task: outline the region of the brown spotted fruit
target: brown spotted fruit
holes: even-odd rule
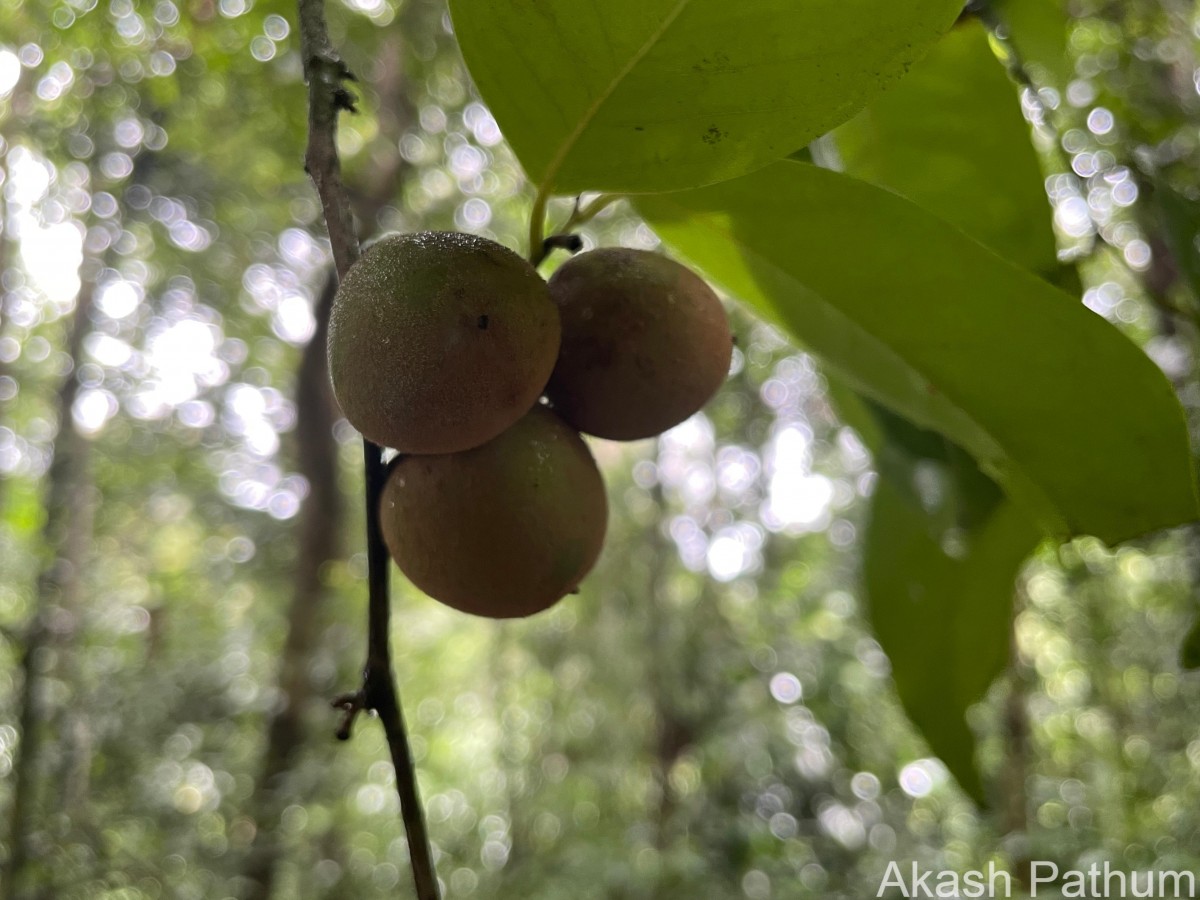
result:
[[[347,273],[335,296],[329,321],[328,358],[333,391],[348,421],[369,440],[410,454],[450,453],[480,446],[514,423],[536,403],[554,366],[560,339],[559,319],[544,281],[526,260],[494,241],[464,233],[426,232],[385,237],[369,247]]]
[[[546,407],[539,405],[494,439],[474,449],[452,454],[402,456],[394,465],[380,499],[379,516],[385,543],[401,571],[424,593],[458,610],[491,618],[524,617],[543,610],[574,590],[593,566],[602,548],[607,518],[607,505],[602,478],[588,449],[577,432]]]
[[[550,279],[549,289],[560,315],[563,333],[558,359],[545,393],[558,413],[579,431],[613,440],[633,440],[657,435],[687,419],[712,397],[728,374],[733,341],[725,311],[712,289],[687,267],[656,253],[634,249],[604,248],[578,254],[559,268]]]

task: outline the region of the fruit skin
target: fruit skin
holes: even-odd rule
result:
[[[409,453],[450,453],[478,446],[507,428],[535,404],[553,368],[560,340],[559,320],[544,281],[522,257],[488,239],[462,233],[427,232],[385,237],[368,248],[341,283],[331,308],[327,356],[335,395],[348,421],[371,441]]]
[[[579,431],[613,440],[633,440],[657,435],[687,419],[708,401],[727,377],[732,351],[732,338],[727,318],[718,297],[701,278],[681,264],[655,253],[625,248],[603,248],[577,255],[558,269],[549,281],[551,296],[558,307],[562,325],[562,344],[546,394],[557,411]]]
[[[594,564],[602,547],[607,520],[607,503],[600,473],[582,438],[545,406],[537,406],[510,428],[481,447],[457,454],[402,457],[391,472],[380,499],[380,525],[390,553],[403,573],[426,594],[462,612],[493,618],[518,618],[545,610],[574,589]]]

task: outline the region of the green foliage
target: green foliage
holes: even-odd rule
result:
[[[1008,666],[1014,644],[1011,631],[1015,580],[1023,560],[1040,539],[1039,530],[975,464],[968,454],[935,433],[919,429],[874,402],[861,398],[835,380],[829,387],[840,417],[856,430],[874,455],[880,479],[870,499],[863,545],[862,587],[871,628],[889,658],[893,677],[905,711],[956,779],[978,804],[986,804],[988,798],[975,761],[976,741],[967,723],[967,709],[983,700],[988,687]]]
[[[1011,45],[1022,65],[1037,84],[1068,84],[1073,74],[1073,61],[1069,52],[1071,20],[1067,14],[1063,0],[996,0],[992,6],[993,14],[1002,26]]]
[[[893,676],[906,711],[957,780],[979,803],[987,800],[975,763],[975,739],[966,722],[967,708],[982,700],[989,684],[1009,666],[1014,581],[1024,554],[1036,544],[1036,529],[958,447],[935,434],[915,428],[877,405],[841,390],[838,411],[862,410],[855,423],[875,455],[882,481],[871,499],[864,545],[863,585],[871,624],[892,665]],[[992,51],[987,31],[977,19],[966,19],[947,35],[902,83],[832,134],[833,144],[847,173],[899,193],[954,225],[1013,262],[1052,281],[1063,278],[1041,178],[1041,164],[1015,98],[1015,88]]]
[[[976,20],[966,20],[945,36],[896,87],[879,97],[865,111],[833,132],[832,137],[846,173],[898,193],[966,232],[1011,262],[1044,276],[1055,272],[1059,266],[1039,159],[1030,141],[1030,132],[1017,102],[1016,90],[990,48],[986,29]]]
[[[1171,375],[1193,425],[1200,422],[1191,280],[1200,151],[1194,124],[1196,42],[1187,6],[1140,0],[1116,4],[997,0],[1013,42],[990,45],[1049,90],[1022,96],[1046,181],[1033,168],[1015,91],[988,58],[978,24],[964,22],[882,94],[952,20],[958,4],[559,4],[453,2],[454,22],[491,113],[474,93],[439,1],[348,0],[327,5],[334,42],[356,74],[361,115],[342,117],[340,151],[365,232],[459,228],[518,245],[535,191],[689,188],[766,164],[867,105],[872,109],[814,147],[846,175],[780,162],[742,180],[638,201],[664,235],[732,292],[736,345],[731,380],[705,412],[650,446],[597,444],[614,514],[603,559],[580,593],[544,616],[501,626],[457,616],[399,583],[394,592],[397,669],[446,898],[874,897],[887,861],[1017,868],[1019,851],[1077,866],[1107,854],[1131,867],[1196,868],[1200,805],[1195,732],[1197,642],[1193,529],[1180,529],[1111,548],[1084,537],[1020,560],[1039,538],[1014,501],[1038,495],[1071,525],[1111,539],[1195,516],[1180,411],[1136,341]],[[13,787],[31,783],[29,887],[39,896],[197,899],[247,895],[246,861],[264,841],[278,848],[277,898],[403,897],[410,876],[386,748],[370,720],[339,745],[329,698],[359,683],[365,586],[360,513],[347,511],[342,546],[316,577],[319,603],[308,620],[291,612],[302,537],[296,512],[313,494],[297,469],[295,374],[328,259],[319,209],[301,167],[305,115],[294,5],[275,0],[15,2],[0,20],[0,796],[0,873],[11,859]],[[72,427],[85,437],[65,546],[45,534],[50,458]],[[1090,313],[1039,281],[1053,263],[1042,184],[1081,261]],[[307,686],[283,774],[264,781],[263,752],[286,685]],[[647,224],[619,202],[579,229],[587,245],[656,246]],[[345,508],[361,503],[360,445],[344,424],[335,428]],[[33,725],[24,730],[22,653],[36,615],[53,625],[35,659]],[[98,289],[80,358],[65,354],[77,287]],[[1024,799],[1014,818],[969,804],[930,753],[975,797]],[[771,322],[816,352],[870,401],[833,384]],[[63,378],[80,379],[77,409],[56,408]]]
[[[781,0],[734,6],[721,0],[608,0],[583,6],[568,0],[533,3],[495,3],[488,0],[453,0],[450,5],[460,46],[483,97],[489,103],[529,176],[544,191],[657,191],[696,186],[740,175],[783,157],[843,121],[904,72],[948,26],[962,6],[955,0],[919,0],[902,4],[871,0],[847,4],[839,0],[799,3]]]
[[[1094,534],[1111,543],[1197,517],[1189,444],[1177,401],[1158,368],[1107,324],[1038,278],[1032,277],[901,198],[837,174],[789,160],[741,179],[702,189],[644,198],[638,206],[663,237],[729,290],[785,326],[859,390],[923,426],[942,432],[974,454],[986,471],[1051,532]]]
[[[889,658],[898,693],[907,713],[962,787],[979,803],[986,803],[985,789],[975,763],[975,739],[967,724],[967,709],[983,700],[988,687],[1008,667],[1013,644],[1011,626],[1015,580],[1021,564],[1040,538],[1039,530],[961,450],[934,433],[919,430],[870,401],[858,400],[841,392],[839,410],[858,404],[861,419],[874,419],[867,433],[881,476],[870,501],[867,528],[863,536],[863,586],[871,628]]]
[[[864,587],[870,598],[871,627],[892,664],[897,689],[906,712],[960,784],[977,802],[985,803],[985,789],[975,764],[975,742],[966,720],[967,709],[982,700],[990,684],[1008,666],[1013,586],[1019,567],[1038,541],[1038,532],[1020,510],[1007,500],[996,505],[984,521],[969,529],[930,532],[928,517],[887,480],[881,480],[871,501],[870,520],[864,539],[866,545]]]

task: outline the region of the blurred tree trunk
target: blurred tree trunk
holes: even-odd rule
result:
[[[7,272],[12,252],[11,234],[8,219],[8,205],[0,191],[0,341],[8,334],[10,327],[8,292],[3,286],[3,276]],[[10,401],[5,399],[2,390],[6,379],[9,375],[10,365],[0,357],[0,426],[4,425]],[[7,480],[0,477],[0,511],[3,510]],[[8,183],[7,170],[7,158],[0,167],[0,183]]]
[[[85,829],[91,825],[88,802],[94,740],[87,694],[92,686],[85,683],[77,637],[85,628],[86,611],[82,575],[90,561],[96,500],[91,462],[90,442],[73,435],[71,493],[68,503],[69,517],[62,557],[69,569],[68,581],[62,585],[49,645],[55,652],[56,675],[69,687],[69,699],[57,710],[47,710],[47,722],[58,737],[60,752],[52,779],[56,792],[53,808],[62,813],[71,829]],[[73,352],[74,365],[78,367],[78,354]]]
[[[302,715],[315,696],[306,668],[317,647],[321,601],[324,593],[320,578],[321,567],[338,557],[343,510],[337,486],[337,446],[332,433],[338,414],[329,384],[326,351],[329,312],[338,283],[332,268],[314,312],[317,327],[301,358],[296,381],[298,470],[309,483],[309,495],[302,508],[293,596],[288,616],[288,630],[281,654],[278,684],[283,700],[269,722],[258,783],[255,837],[240,874],[246,900],[266,900],[272,895],[278,863],[284,853],[279,817],[293,795],[286,783],[306,737]],[[372,170],[359,180],[368,189],[352,191],[361,232],[369,234],[375,230],[380,213],[396,196],[408,167],[398,151],[399,140],[416,115],[407,93],[403,62],[403,16],[391,39],[385,42],[377,59],[374,86],[378,90],[380,130],[390,151],[376,158]]]
[[[81,270],[82,284],[68,329],[66,348],[73,365],[59,388],[56,404],[58,427],[52,446],[52,461],[48,469],[43,534],[44,562],[37,581],[34,611],[24,636],[20,669],[23,679],[19,701],[19,742],[14,754],[11,778],[13,799],[9,819],[9,859],[1,874],[0,897],[16,900],[36,853],[32,836],[41,759],[41,735],[47,712],[43,704],[43,668],[49,646],[64,628],[71,629],[70,618],[79,607],[81,564],[87,545],[87,515],[78,515],[88,504],[87,458],[89,445],[77,432],[70,418],[79,387],[76,374],[100,266],[93,261]]]
[[[324,592],[320,570],[339,553],[338,538],[343,511],[337,484],[337,446],[332,433],[337,414],[328,379],[325,347],[330,307],[337,287],[336,275],[331,270],[315,309],[317,327],[301,358],[296,385],[298,470],[309,483],[309,494],[302,508],[293,595],[288,617],[288,629],[280,661],[279,688],[283,699],[268,724],[267,739],[258,782],[257,835],[242,873],[247,883],[246,898],[269,898],[281,849],[279,819],[290,794],[285,783],[305,735],[303,715],[314,694],[307,669],[317,643],[319,609]]]
[[[1017,621],[1027,602],[1026,588],[1023,581],[1017,587],[1010,633],[1010,659],[1008,675],[1008,695],[1005,702],[1003,731],[1005,744],[1004,762],[999,777],[1003,807],[1001,813],[1002,834],[1025,838],[1029,831],[1029,791],[1031,723],[1029,718],[1028,699],[1029,688],[1027,667],[1021,658],[1017,630]],[[1023,891],[1030,891],[1032,882],[1031,860],[1028,853],[1016,853],[1012,862],[1018,882]]]
[[[656,808],[653,814],[655,832],[654,845],[659,854],[665,854],[671,844],[671,824],[675,807],[674,791],[670,782],[670,771],[690,740],[688,730],[677,714],[670,693],[675,682],[668,667],[672,657],[670,651],[670,618],[662,595],[667,591],[674,550],[662,533],[662,524],[671,517],[660,480],[649,490],[655,512],[646,528],[645,546],[648,555],[645,606],[647,611],[646,632],[648,671],[647,689],[652,699],[655,716],[655,736],[652,751],[654,778],[658,792]],[[658,464],[661,451],[661,441],[656,438],[650,458]]]

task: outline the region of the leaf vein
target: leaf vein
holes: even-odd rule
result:
[[[646,41],[631,57],[605,88],[594,100],[566,139],[560,146],[549,164],[543,177],[543,182],[539,187],[539,193],[546,196],[552,190],[555,180],[567,157],[600,110],[624,80],[664,36],[692,0],[679,0]]]

